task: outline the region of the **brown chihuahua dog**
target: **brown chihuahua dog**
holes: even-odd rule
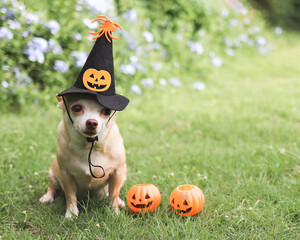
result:
[[[58,126],[58,136],[56,154],[49,171],[50,184],[46,194],[40,198],[40,203],[53,203],[56,192],[61,189],[64,191],[66,202],[66,210],[65,217],[70,218],[74,215],[79,216],[77,204],[77,192],[88,190],[95,192],[97,197],[101,198],[106,195],[117,213],[119,213],[119,206],[125,206],[124,202],[119,197],[119,191],[126,178],[126,160],[124,144],[117,125],[112,117],[113,114],[111,110],[103,107],[92,95],[71,94],[66,97],[66,106],[70,109],[69,113],[73,123],[69,119],[62,97],[57,97],[59,102],[57,106],[63,110],[63,117]],[[105,170],[104,178],[95,178],[91,175],[90,166],[88,160],[89,152],[93,165],[98,165],[104,168],[93,168],[93,175],[101,176]],[[98,135],[98,141],[95,141],[93,151],[91,151],[91,142],[87,142],[87,138],[92,138]]]

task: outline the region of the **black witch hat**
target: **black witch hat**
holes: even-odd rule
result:
[[[114,69],[113,60],[112,39],[118,39],[111,35],[111,32],[115,31],[116,27],[121,28],[118,24],[110,21],[104,16],[97,16],[99,17],[92,22],[101,21],[100,31],[91,34],[95,35],[100,34],[92,39],[97,39],[92,50],[89,55],[73,86],[59,93],[58,96],[62,96],[74,93],[91,94],[96,96],[99,103],[105,107],[112,110],[121,111],[128,105],[130,99],[115,93]]]

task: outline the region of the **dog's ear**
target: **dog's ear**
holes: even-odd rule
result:
[[[64,107],[63,98],[60,96],[56,95],[56,97],[58,101],[57,107],[61,109],[65,108]]]

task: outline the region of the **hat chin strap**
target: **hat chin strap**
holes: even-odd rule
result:
[[[94,137],[86,137],[87,142],[91,142],[92,143],[88,156],[88,160],[90,173],[92,176],[93,177],[99,179],[104,177],[105,175],[105,171],[103,167],[99,165],[94,165],[91,160],[91,154],[94,146],[94,142],[97,141],[98,141],[98,135]],[[92,167],[97,168],[101,168],[103,172],[104,173],[100,176],[95,176],[92,170]],[[69,111],[65,100],[63,96],[62,97],[63,101],[69,118],[72,124],[74,124],[73,120],[72,119]],[[107,125],[116,112],[116,109],[114,112],[109,118],[106,124],[107,127]]]
[[[68,116],[72,124],[73,124],[73,121],[70,115],[66,102],[64,98],[64,96],[62,96],[63,102],[65,106]]]
[[[91,161],[91,156],[92,150],[94,146],[94,142],[97,141],[98,141],[98,136],[91,138],[87,137],[86,139],[87,141],[92,143],[88,156],[88,160],[90,173],[92,176],[93,177],[99,179],[99,178],[103,178],[105,175],[105,171],[103,167],[99,165],[94,165]],[[100,176],[96,176],[93,174],[92,167],[97,168],[101,168],[103,172],[104,173]]]

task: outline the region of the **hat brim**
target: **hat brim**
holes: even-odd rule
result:
[[[120,111],[124,110],[128,104],[129,103],[129,99],[123,96],[118,94],[112,95],[106,95],[96,92],[91,91],[86,89],[78,88],[74,86],[71,87],[65,90],[58,94],[58,96],[62,96],[70,94],[77,93],[87,94],[94,95],[96,96],[99,103],[105,107],[113,110]]]

